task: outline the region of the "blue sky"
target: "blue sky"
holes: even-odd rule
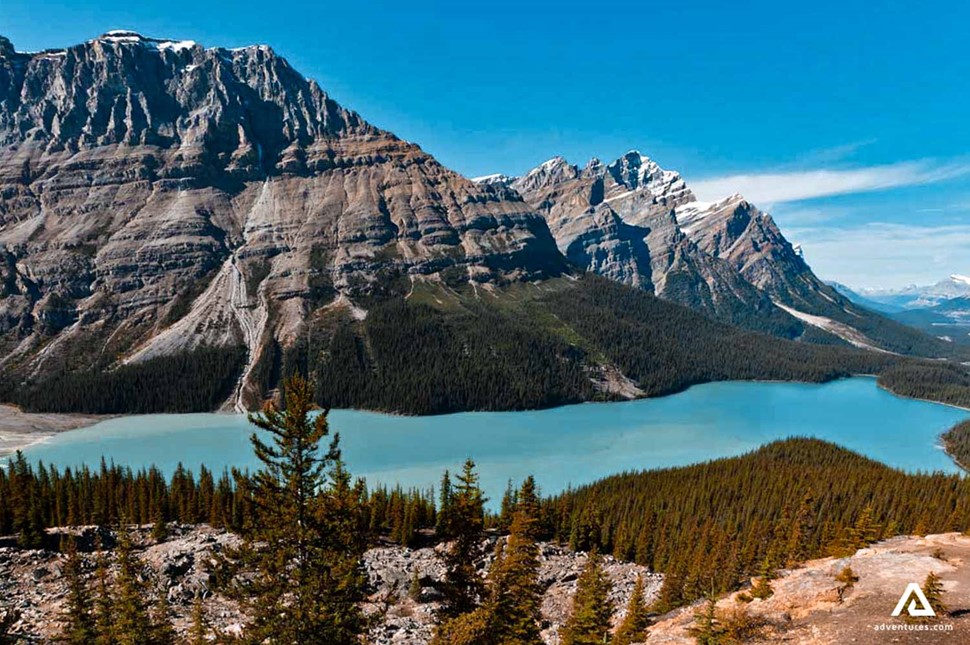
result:
[[[208,46],[270,45],[339,101],[374,123],[419,144],[449,166],[471,176],[499,172],[518,174],[558,153],[578,164],[595,155],[607,161],[634,147],[685,176],[702,199],[738,191],[774,214],[791,240],[800,242],[818,274],[856,286],[894,286],[937,281],[952,272],[970,273],[970,92],[966,32],[970,10],[966,3],[818,1],[795,7],[776,2],[681,2],[606,4],[561,2],[316,2],[101,1],[1,0],[0,29],[22,51],[75,44],[113,28],[132,28],[146,35],[195,40]]]

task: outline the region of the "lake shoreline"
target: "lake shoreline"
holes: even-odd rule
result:
[[[142,416],[170,415],[174,417],[185,413],[110,414],[56,413],[43,413],[25,412],[13,405],[0,403],[0,461],[5,460],[17,452],[44,443],[56,435],[92,426],[107,420],[123,417],[136,418]],[[646,396],[613,401],[595,400],[564,404],[540,409],[553,409],[587,405],[607,405],[639,400],[664,399],[681,394],[693,388],[714,383],[756,383],[773,384],[795,383],[807,385],[824,385],[828,383],[860,378],[874,380],[878,389],[901,399],[935,404],[970,413],[970,408],[954,404],[928,399],[908,396],[896,392],[880,384],[876,375],[861,374],[852,376],[816,382],[809,382],[768,379],[758,379],[731,381],[717,381],[695,384],[658,396]],[[483,412],[474,410],[427,415],[413,415],[381,410],[348,409],[354,411],[365,412],[392,417],[434,417]],[[970,468],[954,458],[944,446],[940,446],[949,459],[962,471],[970,474]],[[216,410],[198,414],[224,414],[228,416],[237,416],[243,413]],[[536,411],[532,410],[490,410],[484,412],[503,412],[512,413]]]
[[[41,443],[58,434],[94,425],[119,415],[102,415],[55,413],[33,413],[25,412],[14,406],[0,403],[0,459],[5,459],[21,451]]]

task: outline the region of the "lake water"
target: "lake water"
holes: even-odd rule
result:
[[[331,429],[340,432],[345,458],[353,475],[364,475],[368,481],[429,487],[436,484],[445,468],[456,470],[467,455],[477,460],[485,491],[495,503],[509,478],[518,481],[532,473],[547,493],[623,471],[682,465],[746,452],[770,441],[791,436],[812,436],[834,442],[903,470],[958,470],[937,445],[938,435],[970,414],[947,406],[896,397],[878,388],[873,378],[855,378],[824,384],[730,382],[701,385],[670,397],[618,403],[585,404],[540,411],[467,413],[430,417],[404,417],[338,409],[331,413]],[[154,463],[169,474],[179,462],[196,471],[200,462],[218,473],[226,466],[250,467],[255,466],[248,439],[251,429],[242,415],[189,414],[133,416],[109,420],[87,428],[58,435],[25,451],[28,458],[62,466],[97,465],[102,457],[136,468]]]

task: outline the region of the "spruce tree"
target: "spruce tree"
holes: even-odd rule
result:
[[[96,592],[93,615],[96,637],[94,642],[98,645],[111,645],[113,637],[114,622],[113,611],[114,604],[110,587],[107,556],[103,549],[103,544],[99,535],[96,544],[98,553],[96,563]]]
[[[481,542],[484,525],[484,497],[479,486],[479,477],[475,470],[475,464],[469,457],[466,461],[448,502],[449,509],[448,530],[453,541],[445,557],[446,571],[445,587],[447,616],[455,616],[472,611],[476,606],[484,590],[484,582],[478,573],[475,564],[481,554]]]
[[[538,496],[534,480],[530,475],[523,483],[515,497],[516,502],[511,513],[510,535],[500,557],[496,559],[489,576],[489,595],[488,606],[492,623],[491,630],[498,644],[519,645],[541,645],[540,629],[542,590],[538,580],[539,560],[539,549],[536,541],[539,530],[538,507]]]
[[[451,512],[452,490],[450,475],[449,471],[445,470],[441,479],[439,495],[439,506],[436,521],[435,530],[436,534],[439,539],[446,539],[451,537]]]
[[[153,522],[152,531],[152,538],[158,543],[164,542],[168,537],[168,528],[164,517],[164,513],[161,504],[157,504],[153,513],[152,522]]]
[[[299,375],[284,383],[284,409],[269,404],[262,413],[250,415],[250,422],[270,435],[269,444],[255,433],[250,438],[261,467],[246,483],[252,517],[242,534],[243,545],[227,554],[228,571],[243,574],[232,577],[227,592],[242,600],[252,619],[246,628],[246,639],[258,643],[266,641],[287,645],[314,642],[342,645],[356,644],[367,625],[358,604],[364,597],[365,581],[360,562],[366,543],[367,524],[361,503],[362,488],[351,486],[349,473],[342,466],[338,435],[334,435],[328,449],[321,449],[320,442],[330,434],[326,411],[313,418],[313,386]]]
[[[64,627],[60,638],[61,642],[69,643],[73,645],[88,645],[95,641],[95,625],[88,588],[83,576],[83,564],[77,550],[76,540],[69,538],[66,543],[67,559],[63,571],[68,587],[63,623]]]
[[[496,547],[496,555],[488,574],[485,602],[481,606],[443,622],[436,632],[434,645],[542,645],[540,630],[542,589],[538,581],[539,553],[536,537],[539,531],[538,516],[538,496],[533,478],[529,476],[516,495],[517,502],[511,512],[510,534],[506,543],[499,541]]]
[[[627,604],[625,615],[617,630],[613,640],[614,645],[629,645],[644,641],[647,637],[647,630],[651,623],[645,602],[644,582],[642,576],[639,575]]]
[[[205,612],[204,601],[201,593],[199,593],[194,600],[192,614],[192,621],[188,636],[190,645],[206,645],[208,642],[207,638],[209,631],[209,627],[206,619]]]
[[[694,613],[694,624],[688,628],[688,634],[694,638],[697,645],[721,645],[724,641],[724,630],[717,612],[715,599],[711,597],[707,601],[702,609]]]
[[[146,599],[147,591],[139,576],[140,563],[134,554],[131,537],[126,529],[122,528],[118,531],[117,558],[117,566],[118,570],[114,585],[111,607],[112,616],[111,641],[120,645],[137,645],[156,644],[154,624],[149,613],[149,607]]]
[[[946,614],[948,610],[943,601],[943,596],[945,590],[941,580],[935,572],[930,572],[926,577],[922,589],[930,606],[936,614],[937,619]]]
[[[610,630],[610,624],[613,608],[608,596],[611,586],[610,581],[603,568],[601,556],[594,551],[590,553],[583,571],[578,580],[571,611],[561,631],[560,640],[561,645],[599,645],[608,641]]]

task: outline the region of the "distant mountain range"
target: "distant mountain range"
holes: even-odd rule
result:
[[[921,329],[927,333],[951,342],[970,344],[970,298],[970,277],[954,274],[948,278],[932,285],[922,286],[914,285],[899,289],[863,289],[855,290],[837,283],[831,285],[843,295],[858,304],[883,313],[902,323]]]
[[[738,194],[714,203],[698,203],[681,177],[634,151],[607,165],[593,159],[582,169],[556,157],[519,178],[497,175],[472,181],[444,167],[431,156],[338,104],[266,46],[224,49],[115,31],[66,49],[21,54],[0,38],[0,396],[38,407],[156,410],[165,392],[176,392],[169,408],[251,408],[272,392],[285,372],[305,368],[317,374],[321,399],[339,405],[426,412],[483,407],[532,407],[585,399],[657,393],[716,378],[820,378],[850,369],[821,346],[854,347],[925,356],[946,356],[949,345],[859,306],[819,280],[769,217]],[[655,352],[650,360],[625,355],[634,336]],[[114,393],[101,404],[86,405],[84,398],[103,388]],[[790,351],[801,355],[799,367],[777,368]],[[726,366],[711,365],[706,354],[717,349]],[[563,308],[572,299],[586,310]],[[771,336],[803,343],[780,345]],[[826,367],[805,372],[814,360]]]

